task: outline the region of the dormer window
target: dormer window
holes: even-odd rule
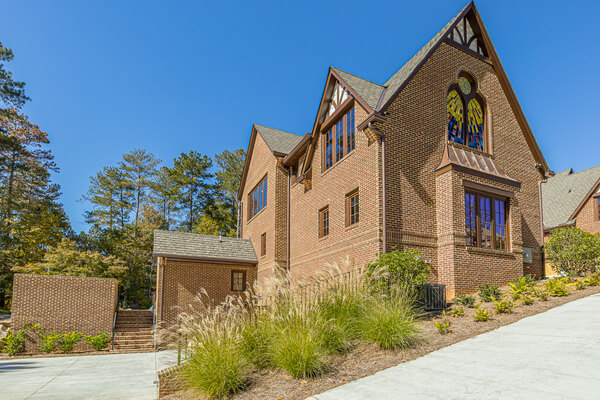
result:
[[[461,73],[456,84],[451,85],[448,90],[447,99],[447,112],[448,124],[447,129],[448,141],[467,146],[479,151],[486,151],[486,147],[484,131],[484,113],[483,102],[476,92],[476,82],[467,73]],[[465,107],[466,109],[466,119],[465,116]]]

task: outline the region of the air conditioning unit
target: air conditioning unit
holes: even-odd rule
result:
[[[425,284],[421,286],[422,298],[422,302],[424,310],[429,311],[440,311],[445,309],[447,304],[446,301],[446,294],[445,285],[441,284]]]

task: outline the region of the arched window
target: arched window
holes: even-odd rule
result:
[[[468,146],[479,151],[485,151],[483,103],[476,93],[476,85],[474,80],[470,76],[465,73],[460,73],[457,84],[453,84],[449,89],[447,97],[448,137],[448,141]],[[466,106],[466,121],[465,118],[465,104]]]

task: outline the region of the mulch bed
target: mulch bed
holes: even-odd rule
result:
[[[516,306],[511,314],[496,314],[493,310],[493,303],[483,303],[483,307],[492,312],[492,318],[486,322],[476,322],[473,317],[474,309],[464,308],[464,316],[460,317],[447,316],[452,322],[450,334],[440,335],[432,323],[441,319],[441,315],[424,319],[420,324],[424,340],[418,347],[400,351],[382,351],[376,345],[359,343],[349,354],[331,357],[331,372],[319,378],[306,380],[296,379],[281,371],[254,371],[251,378],[252,382],[248,389],[231,397],[232,400],[258,400],[267,399],[290,400],[301,400],[335,387],[375,373],[379,371],[422,356],[461,341],[515,322],[525,317],[540,313],[569,302],[594,294],[600,293],[600,286],[577,290],[570,288],[571,293],[564,297],[550,297],[544,302],[538,299],[528,306],[515,301]],[[164,398],[174,400],[197,398],[190,393],[180,392]],[[543,281],[537,283],[537,287],[543,287]],[[507,293],[508,287],[502,287],[503,293]],[[456,306],[452,305],[448,311]]]

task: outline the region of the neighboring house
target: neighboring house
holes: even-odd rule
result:
[[[167,285],[176,297],[179,283],[197,278],[198,284],[223,296],[232,283],[229,273],[222,273],[217,281],[191,277],[221,268],[216,261],[232,270],[240,263],[255,272],[258,282],[287,271],[295,283],[323,271],[327,263],[337,263],[342,267],[347,256],[355,266],[363,266],[385,251],[417,248],[432,267],[432,281],[446,285],[448,298],[460,293],[475,291],[481,283],[503,284],[526,273],[543,276],[540,183],[551,174],[475,6],[471,2],[386,82],[378,84],[333,67],[329,69],[313,128],[303,136],[259,125],[253,125],[239,193],[240,237],[232,246],[253,246],[257,258],[238,260],[231,259],[228,252],[215,248],[199,268],[192,267],[192,262],[206,257],[204,248],[188,252],[187,239],[193,244],[195,237],[174,236],[172,240],[181,240],[182,250],[170,250],[171,239],[165,235],[165,250],[157,251],[155,240],[155,257],[166,257],[166,267],[159,267],[158,297],[167,295]],[[169,276],[170,257],[183,263]],[[190,298],[194,291],[185,287],[183,297]]]
[[[577,173],[570,169],[558,173],[550,178],[542,185],[543,199],[543,208],[545,235],[547,239],[552,230],[564,226],[575,226],[591,233],[600,233],[600,165]]]
[[[258,256],[258,280],[273,276],[276,271],[287,269],[295,281],[321,272],[326,263],[340,262],[348,255],[356,265],[362,266],[381,253],[395,249],[417,248],[432,266],[434,281],[447,285],[448,295],[474,290],[482,283],[502,284],[525,273],[543,276],[541,245],[543,234],[540,211],[540,184],[551,172],[539,148],[474,4],[470,3],[401,68],[382,85],[330,67],[313,128],[303,136],[257,125],[253,127],[238,199],[241,203],[241,237],[251,240]]]

